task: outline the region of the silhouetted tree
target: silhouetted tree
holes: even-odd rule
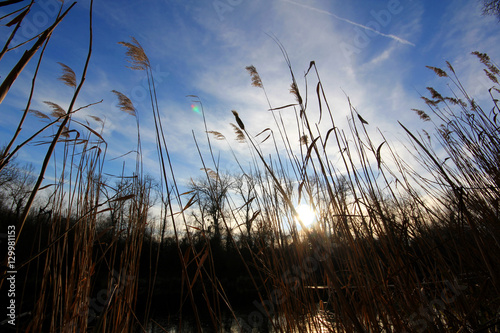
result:
[[[11,211],[15,212],[16,216],[19,217],[21,210],[24,206],[33,188],[36,178],[34,174],[34,166],[29,163],[21,165],[12,161],[0,171],[0,190],[4,196],[3,200],[5,204],[9,204]]]
[[[194,215],[195,218],[205,229],[207,220],[209,221],[208,231],[213,232],[213,240],[220,241],[221,239],[221,222],[223,217],[223,213],[228,193],[232,185],[233,181],[232,177],[227,174],[216,173],[216,172],[207,168],[207,177],[192,182],[190,186],[197,196],[197,202],[201,216]]]
[[[486,15],[492,15],[497,17],[500,22],[500,0],[482,0],[483,2],[483,14]]]
[[[119,230],[125,226],[129,222],[129,218],[131,214],[130,209],[134,209],[134,206],[131,206],[132,202],[130,199],[139,200],[141,205],[143,205],[148,210],[155,205],[158,198],[157,187],[158,189],[158,183],[155,178],[149,175],[147,175],[139,179],[135,176],[131,177],[122,177],[120,181],[116,182],[115,186],[107,185],[102,187],[102,191],[109,207],[111,225]]]
[[[119,182],[115,182],[115,186],[106,185],[102,189],[107,202],[110,209],[110,220],[111,224],[115,227],[124,223],[125,219],[126,209],[128,201],[119,199],[129,196],[133,195],[133,183],[131,178],[122,177]]]
[[[259,212],[252,209],[252,204],[253,200],[257,197],[256,190],[256,179],[250,175],[244,174],[239,176],[235,176],[234,179],[233,187],[236,192],[243,201],[243,206],[241,207],[244,217],[244,222],[246,231],[246,235],[248,238],[249,243],[252,237],[251,232],[253,223]]]

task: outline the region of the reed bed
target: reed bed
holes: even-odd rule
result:
[[[329,296],[328,311],[336,331],[496,331],[498,324],[494,310],[498,308],[496,258],[498,231],[498,145],[497,100],[498,86],[489,89],[492,104],[490,112],[485,112],[466,92],[451,65],[447,63],[449,74],[439,68],[429,67],[438,75],[450,81],[454,88],[452,97],[444,97],[432,88],[428,88],[433,98],[423,97],[433,113],[432,117],[422,110],[415,110],[424,121],[434,121],[437,144],[432,142],[425,131],[419,136],[400,124],[410,137],[406,148],[416,156],[417,166],[412,166],[400,157],[383,136],[376,142],[368,133],[368,124],[351,105],[349,132],[337,128],[314,63],[310,64],[306,77],[315,72],[316,99],[323,116],[331,122],[330,128],[322,133],[318,124],[311,125],[310,119],[319,116],[306,109],[308,96],[301,96],[291,68],[291,91],[297,102],[294,106],[300,131],[297,135],[305,145],[303,154],[298,156],[288,149],[287,161],[293,161],[294,174],[287,174],[284,178],[292,179],[298,186],[292,191],[283,190],[282,171],[291,169],[282,167],[276,172],[270,165],[280,160],[278,155],[271,163],[261,157],[261,161],[285,201],[266,209],[278,212],[283,205],[295,216],[293,207],[294,197],[306,197],[319,216],[317,230],[304,230],[306,243],[313,248],[327,244],[328,259],[321,263],[323,274],[316,282],[326,287]],[[286,314],[286,331],[297,329],[294,309],[308,308],[312,290],[304,287],[314,285],[308,278],[308,265],[301,267],[287,286],[284,268],[270,261],[266,266],[274,273],[273,285],[280,286],[280,294],[290,295],[277,312]],[[493,85],[498,83],[498,69],[485,54],[476,53]],[[279,260],[288,268],[304,261],[305,250],[299,250],[300,254]],[[435,152],[442,148],[449,155],[441,161]],[[252,82],[260,82],[255,68],[251,68]],[[309,319],[307,324],[321,327],[322,323]],[[333,143],[336,147],[336,154],[326,153]],[[344,163],[341,167],[330,163],[338,158]],[[281,143],[283,148],[292,146],[287,138]],[[283,127],[284,138],[289,129]]]
[[[255,134],[245,127],[245,117],[233,110],[235,143],[223,133],[209,129],[201,100],[194,96],[201,107],[206,132],[202,136],[209,151],[201,151],[200,136],[193,135],[205,177],[188,184],[178,184],[165,133],[169,131],[161,116],[151,63],[139,41],[122,42],[131,69],[143,71],[147,77],[158,152],[160,223],[152,223],[148,214],[155,201],[155,186],[143,169],[139,114],[127,96],[115,90],[119,108],[137,121],[137,141],[134,173],[116,177],[114,185],[104,177],[107,143],[101,132],[71,117],[81,109],[73,107],[83,85],[92,51],[92,16],[90,12],[88,53],[79,81],[74,70],[62,64],[61,82],[75,89],[67,110],[51,102],[51,116],[31,109],[31,96],[11,142],[1,151],[0,172],[12,163],[14,154],[51,127],[54,135],[39,144],[49,147],[22,214],[17,214],[17,249],[25,249],[17,268],[27,291],[19,300],[19,314],[26,314],[18,329],[30,332],[146,332],[153,327],[166,331],[154,318],[156,302],[175,293],[175,323],[181,331],[187,315],[194,318],[196,332],[229,330],[223,318],[230,313],[233,331],[305,332],[498,332],[500,299],[498,291],[499,209],[499,69],[486,54],[474,53],[492,84],[489,107],[485,110],[467,92],[450,63],[446,68],[428,67],[452,87],[451,96],[444,96],[429,86],[430,97],[423,97],[430,110],[413,109],[423,122],[433,122],[434,132],[414,132],[399,124],[407,135],[404,152],[397,149],[349,104],[347,129],[338,128],[315,63],[311,63],[303,79],[316,90],[303,95],[283,46],[276,40],[290,69],[292,104],[277,107],[268,102],[275,129],[265,128]],[[12,83],[32,57],[39,52],[39,66],[51,33],[72,7],[61,5],[61,13],[50,28],[41,35],[0,86],[0,104]],[[234,160],[240,168],[231,175],[221,167],[213,150],[213,140],[222,140],[248,148],[249,161]],[[24,120],[31,113],[49,122],[25,142],[16,142]],[[315,211],[316,223],[307,228],[295,209],[298,202],[307,202]],[[256,68],[248,66],[252,86],[267,92]],[[19,26],[34,2],[12,13],[13,25]],[[54,183],[41,187],[50,162],[54,165]],[[34,205],[41,191],[50,193],[44,205]],[[296,118],[296,131],[284,125],[284,117]],[[242,302],[253,309],[246,317],[238,312]],[[13,49],[8,39],[1,55]],[[264,142],[272,143],[273,154],[264,149]],[[32,95],[37,79],[38,66],[33,78]],[[400,156],[411,152],[414,162]],[[93,116],[96,125],[105,126],[103,121]],[[192,187],[181,194],[182,185]],[[2,271],[2,286],[7,275]]]

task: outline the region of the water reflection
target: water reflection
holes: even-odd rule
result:
[[[237,321],[230,313],[223,313],[220,319],[219,326],[221,327],[218,331],[213,328],[210,318],[203,318],[201,324],[203,333],[238,333],[242,332],[249,333],[269,333],[288,332],[295,333],[330,332],[334,332],[333,324],[330,320],[327,312],[317,310],[316,313],[294,318],[295,323],[287,322],[285,316],[280,315],[276,316],[271,320],[262,317],[258,320],[254,320],[248,319],[252,312],[236,312]],[[196,322],[193,316],[183,316],[181,328],[179,322],[179,318],[170,318],[170,320],[163,318],[153,318],[154,322],[150,323],[147,328],[147,333],[190,333],[198,331]],[[250,326],[249,322],[254,324]]]

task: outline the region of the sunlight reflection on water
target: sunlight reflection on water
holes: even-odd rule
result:
[[[221,327],[219,331],[214,330],[209,321],[202,322],[202,329],[204,333],[238,333],[242,332],[255,333],[266,333],[289,332],[294,333],[335,332],[334,326],[324,311],[319,311],[313,315],[309,314],[300,318],[300,323],[296,323],[297,328],[293,329],[287,328],[286,319],[282,316],[275,317],[273,320],[274,324],[269,321],[263,323],[258,327],[253,327],[251,330],[247,328],[242,328],[234,318],[228,313],[223,314],[220,323]],[[185,317],[182,321],[182,328],[179,328],[178,318],[169,322],[161,318],[153,318],[159,324],[151,323],[147,328],[147,333],[158,333],[162,332],[175,333],[186,333],[197,332],[197,326],[194,317]],[[237,317],[239,314],[243,318],[247,317],[243,314],[237,313]]]

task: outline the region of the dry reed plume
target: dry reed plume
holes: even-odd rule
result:
[[[29,255],[17,268],[32,292],[21,296],[19,312],[30,313],[22,329],[31,332],[129,332],[162,326],[153,319],[155,296],[167,286],[175,290],[178,327],[183,327],[186,311],[195,318],[194,329],[202,333],[205,321],[217,332],[223,332],[226,313],[241,332],[264,327],[275,332],[329,331],[349,332],[498,332],[499,284],[499,227],[500,157],[498,89],[499,69],[486,54],[474,52],[493,86],[488,91],[492,101],[485,110],[467,92],[450,62],[445,69],[427,67],[452,86],[452,97],[428,86],[429,97],[422,96],[430,111],[412,109],[421,120],[434,126],[433,132],[413,132],[401,124],[407,136],[406,148],[416,160],[410,162],[382,135],[370,134],[375,121],[366,119],[349,103],[347,129],[338,128],[315,63],[311,62],[303,80],[317,88],[311,93],[303,93],[283,46],[276,40],[290,69],[293,104],[273,107],[256,67],[246,66],[252,85],[265,93],[275,127],[267,127],[254,136],[244,114],[231,110],[237,125],[230,123],[239,147],[248,148],[250,161],[240,161],[230,148],[241,173],[231,176],[222,171],[210,140],[229,141],[222,131],[208,130],[203,104],[197,96],[192,96],[201,107],[208,150],[202,153],[197,136],[193,135],[204,177],[188,184],[190,190],[181,193],[170,152],[150,61],[139,41],[121,42],[131,69],[145,72],[151,110],[138,110],[126,95],[113,89],[120,110],[136,118],[137,134],[135,168],[131,176],[123,173],[109,181],[104,175],[107,145],[102,135],[103,120],[90,116],[102,128],[100,132],[74,118],[75,104],[84,83],[92,51],[92,4],[90,9],[88,53],[80,76],[61,62],[61,82],[74,89],[67,109],[47,100],[48,114],[30,107],[39,66],[34,74],[30,95],[19,126],[0,156],[0,173],[12,161],[14,154],[51,127],[54,135],[37,142],[48,147],[38,175],[17,222],[18,246],[29,249]],[[0,104],[22,70],[41,48],[38,67],[52,32],[73,6],[61,4],[60,13],[51,26],[35,38],[35,44],[22,56],[0,86]],[[152,112],[160,176],[158,185],[143,171],[140,112]],[[16,142],[26,116],[30,113],[48,123],[24,142]],[[258,310],[257,315],[242,318],[237,307],[238,290],[244,288],[253,298],[249,303]],[[303,200],[314,208],[317,220],[313,227],[306,227],[294,206]],[[15,30],[29,13],[30,5],[10,14],[10,25]],[[41,186],[52,156],[58,156],[53,183]],[[151,223],[149,213],[155,202],[155,188],[161,205],[160,223]],[[35,206],[35,197],[43,190],[50,194],[44,207]],[[284,117],[296,117],[296,131],[284,125]],[[15,48],[8,38],[1,55]],[[263,143],[272,143],[273,153],[263,152]],[[175,268],[176,277],[162,266],[166,263]],[[236,276],[233,267],[224,267],[226,260],[239,268]]]

